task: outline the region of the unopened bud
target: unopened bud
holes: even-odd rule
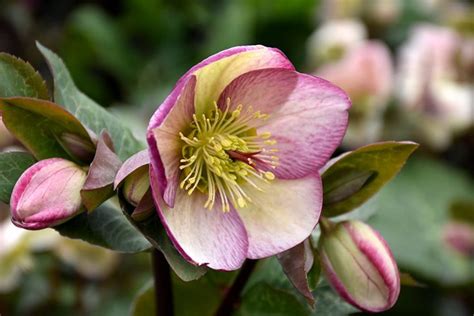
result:
[[[77,159],[84,162],[91,162],[94,157],[95,151],[95,147],[91,140],[85,139],[77,135],[69,133],[65,133],[61,135],[59,140],[64,149],[72,156]]]
[[[397,265],[387,244],[380,234],[365,223],[358,221],[345,221],[332,226],[322,223],[322,234],[319,245],[323,270],[329,282],[343,299],[362,310],[372,312],[380,312],[391,308],[397,300],[400,290],[400,279]]]
[[[132,173],[126,177],[124,181],[123,188],[123,194],[125,198],[130,204],[137,207],[139,203],[149,188],[150,186],[148,171],[148,166],[143,166]]]
[[[37,162],[23,173],[17,182],[13,190],[10,203],[13,223],[22,228],[34,230],[41,229],[57,225],[66,221],[81,212],[82,207],[80,192],[84,184],[86,177],[86,172],[81,167],[70,161],[60,158],[52,158]]]

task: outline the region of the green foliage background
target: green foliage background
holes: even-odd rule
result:
[[[51,78],[43,58],[35,46],[35,39],[55,51],[63,58],[78,88],[92,99],[87,98],[74,87],[67,91],[50,91],[58,103],[69,104],[71,112],[77,111],[74,100],[105,105],[122,118],[122,123],[130,127],[138,139],[143,139],[146,122],[183,72],[208,55],[231,46],[256,43],[281,48],[300,71],[308,70],[306,62],[306,40],[320,22],[318,18],[319,0],[299,0],[149,1],[145,0],[97,1],[68,0],[64,1],[22,1],[0,0],[0,50],[26,59],[47,78]],[[423,285],[403,288],[399,302],[387,315],[471,315],[474,309],[474,261],[452,251],[442,242],[442,229],[449,219],[449,210],[456,201],[472,201],[473,144],[471,131],[467,136],[457,138],[447,151],[435,154],[422,149],[397,178],[374,198],[354,212],[343,216],[364,217],[387,239],[403,272],[408,272]],[[30,315],[45,312],[49,315],[71,315],[71,310],[78,315],[145,315],[151,310],[149,296],[150,262],[147,254],[122,255],[116,272],[104,280],[85,278],[47,253],[41,253],[35,257],[35,267],[25,275],[19,287],[13,292],[0,295],[0,315]],[[343,315],[357,311],[337,298],[323,279],[315,290],[316,310],[312,311],[287,281],[275,259],[261,261],[244,292],[237,315]],[[174,277],[175,301],[178,315],[209,315],[215,309],[225,287],[233,280],[234,273],[208,272],[203,278],[187,283]],[[406,40],[409,29],[417,21],[436,21],[436,17],[419,11],[415,1],[405,1],[404,11],[399,20],[387,28],[370,28],[370,37],[383,40],[394,51]],[[130,144],[129,151],[120,152],[122,159],[142,148],[129,134],[123,135],[116,120],[110,118],[106,122],[119,137]],[[9,172],[14,172],[17,164],[31,164],[31,158],[20,153]],[[149,247],[147,240],[136,240],[130,247]],[[141,293],[130,311],[136,293]],[[6,202],[8,195],[2,191],[2,200]],[[95,227],[91,221],[85,228]],[[91,238],[100,238],[92,231]],[[61,71],[61,65],[56,65],[57,71]],[[86,111],[85,116],[95,117]]]

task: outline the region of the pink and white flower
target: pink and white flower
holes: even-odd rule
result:
[[[210,57],[190,69],[180,80],[152,117],[147,131],[150,159],[150,181],[156,206],[163,225],[178,251],[190,262],[221,270],[237,270],[247,258],[256,259],[270,256],[289,249],[307,238],[318,222],[322,204],[321,180],[318,171],[327,161],[340,143],[346,129],[350,104],[348,97],[341,89],[320,78],[296,72],[292,64],[279,50],[260,46],[242,46],[228,49]]]
[[[472,76],[469,72],[474,64],[474,56],[472,52],[474,39],[464,39],[456,32],[449,28],[426,24],[422,24],[415,27],[409,40],[400,50],[397,77],[397,92],[399,100],[408,113],[417,115],[418,128],[422,138],[433,147],[442,149],[449,145],[452,135],[463,131],[473,125],[473,107],[474,97],[472,93],[474,84]]]

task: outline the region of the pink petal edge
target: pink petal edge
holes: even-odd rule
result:
[[[195,265],[204,265],[216,270],[227,271],[231,271],[240,268],[246,258],[248,246],[248,238],[244,227],[237,213],[233,212],[228,213],[224,213],[217,209],[209,210],[203,208],[203,201],[195,201],[187,196],[188,200],[184,199],[177,199],[177,201],[187,201],[193,205],[192,216],[185,216],[189,214],[190,208],[177,205],[175,209],[169,208],[163,201],[160,193],[156,191],[157,186],[156,177],[154,172],[150,169],[150,179],[154,201],[158,214],[168,236],[175,247],[178,251],[186,260]],[[174,212],[178,212],[179,221],[172,217]],[[182,224],[186,228],[179,229]],[[186,195],[188,194],[183,191],[178,191]],[[203,222],[205,227],[199,227]]]
[[[268,121],[258,128],[258,132],[270,132],[277,143],[275,147],[280,151],[276,154],[280,160],[280,165],[274,171],[275,175],[282,179],[292,179],[299,178],[316,171],[324,165],[341,142],[348,126],[348,113],[351,103],[346,93],[326,80],[286,69],[267,68],[246,73],[238,77],[227,86],[219,98],[219,104],[222,109],[229,97],[232,110],[240,104],[251,107],[271,116]]]
[[[130,174],[141,167],[150,164],[150,158],[147,148],[135,154],[126,160],[122,165],[118,171],[115,178],[114,183],[114,191],[118,187],[125,178]]]

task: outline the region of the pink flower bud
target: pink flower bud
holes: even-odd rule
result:
[[[380,312],[391,308],[397,300],[400,290],[400,279],[397,265],[387,244],[380,234],[365,223],[358,221],[345,221],[330,227],[322,226],[322,235],[319,246],[323,270],[328,280],[341,297],[351,304],[365,311],[374,312]]]
[[[41,229],[57,225],[64,222],[82,211],[82,207],[80,192],[84,184],[86,177],[86,172],[81,167],[70,161],[59,158],[52,158],[37,162],[23,173],[17,182],[13,190],[10,203],[13,223],[22,228],[34,230]]]

